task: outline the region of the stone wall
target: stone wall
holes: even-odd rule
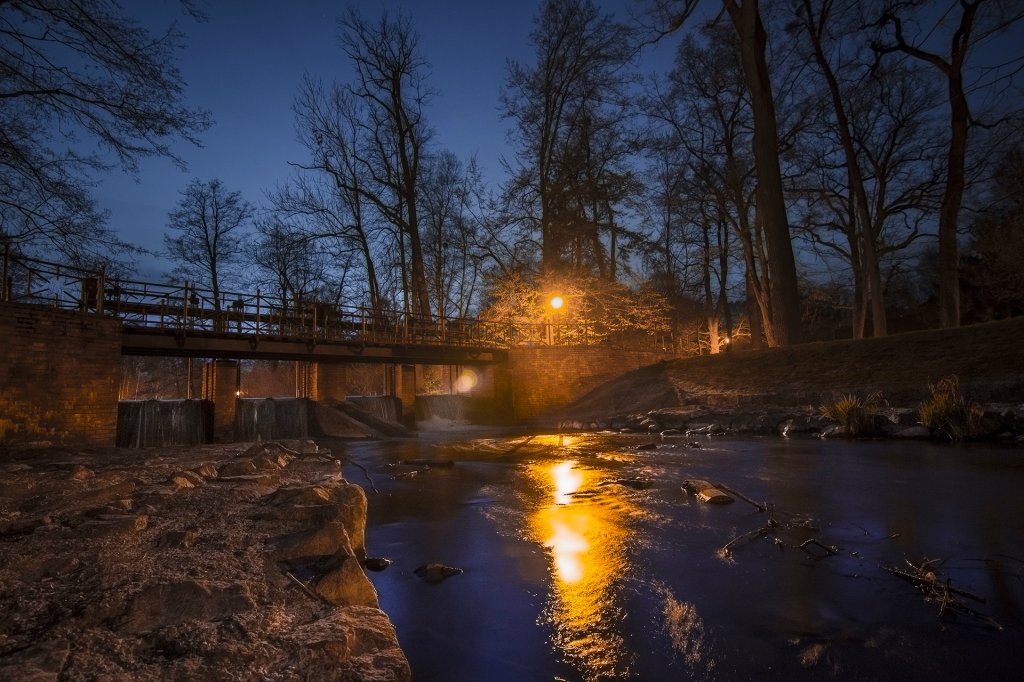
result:
[[[119,320],[95,315],[13,303],[0,303],[0,443],[43,442],[113,446],[116,438],[120,373],[121,325]]]
[[[674,353],[630,350],[599,347],[540,347],[536,348],[514,348],[509,350],[507,365],[494,368],[496,397],[505,404],[513,421],[518,423],[527,422],[556,423],[559,419],[558,411],[603,383],[631,370],[678,357]]]

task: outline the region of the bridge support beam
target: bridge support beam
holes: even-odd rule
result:
[[[215,360],[206,363],[203,370],[203,398],[212,401],[214,405],[214,439],[221,441],[230,441],[234,439],[235,415],[239,376],[238,362],[234,360]]]

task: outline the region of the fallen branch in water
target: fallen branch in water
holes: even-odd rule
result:
[[[826,556],[836,556],[839,552],[839,548],[832,546],[828,546],[813,538],[805,541],[799,545],[799,548],[803,550],[812,556],[819,557],[808,549],[809,546],[816,546],[822,549],[827,553]]]
[[[756,502],[745,495],[721,483],[715,483],[714,485],[725,492],[735,496],[753,506],[761,512],[767,511],[767,507],[764,505]]]
[[[774,510],[771,504],[764,509],[768,515],[768,519],[766,524],[759,528],[736,537],[730,541],[719,550],[719,554],[730,554],[733,546],[741,542],[749,542],[761,537],[772,534],[779,524],[774,517]]]
[[[375,494],[379,494],[380,492],[376,487],[374,482],[371,476],[368,471],[364,466],[350,458],[346,457],[346,463],[354,466],[360,469],[364,474],[372,490]]]
[[[958,597],[963,597],[985,604],[985,598],[968,591],[953,586],[950,578],[943,580],[937,569],[938,561],[925,559],[918,564],[906,561],[912,571],[906,571],[894,566],[887,566],[886,569],[893,575],[911,583],[924,595],[925,601],[939,604],[938,617],[940,621],[949,613],[960,614],[974,618],[1002,632],[1003,627],[992,618],[965,605]]]

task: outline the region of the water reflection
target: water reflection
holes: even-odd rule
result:
[[[616,486],[598,486],[602,472],[582,466],[575,460],[565,460],[553,464],[549,461],[529,464],[529,475],[545,493],[546,500],[539,505],[528,520],[531,539],[549,549],[552,564],[553,592],[544,614],[554,629],[555,643],[564,658],[576,668],[584,679],[626,676],[633,659],[620,633],[624,611],[621,605],[621,589],[626,567],[627,523],[632,506],[623,490],[613,490]]]

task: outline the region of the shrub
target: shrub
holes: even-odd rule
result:
[[[872,434],[875,430],[875,420],[873,411],[883,402],[880,393],[873,393],[863,398],[852,394],[845,394],[834,402],[820,407],[821,414],[827,418],[834,420],[847,429],[847,434],[853,437]]]
[[[919,408],[918,413],[921,423],[933,431],[942,434],[954,442],[963,440],[978,435],[981,431],[983,412],[979,405],[965,397],[960,391],[958,376],[951,375],[929,386],[930,397]]]

